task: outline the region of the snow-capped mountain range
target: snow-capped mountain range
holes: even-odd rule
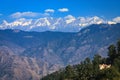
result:
[[[117,17],[110,21],[108,21],[102,18],[97,16],[89,17],[75,17],[71,15],[68,15],[68,16],[56,18],[52,17],[45,17],[34,19],[30,18],[26,18],[22,17],[23,18],[18,18],[10,22],[6,21],[8,20],[3,20],[1,24],[0,25],[0,29],[18,29],[26,31],[40,31],[38,32],[45,31],[55,31],[70,32],[76,32],[80,30],[80,29],[90,25],[93,24],[103,24],[101,23],[115,24],[120,22],[120,17]]]

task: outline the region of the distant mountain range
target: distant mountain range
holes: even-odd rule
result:
[[[110,24],[112,25],[106,24],[94,24],[87,27],[83,28],[78,32],[53,32],[49,31],[41,32],[28,32],[17,29],[12,29],[14,30],[8,29],[4,30],[0,30],[0,80],[38,80],[42,77],[59,69],[69,64],[76,64],[88,57],[92,58],[94,54],[98,53],[104,57],[108,56],[107,55],[107,48],[110,44],[114,44],[119,38],[120,40],[120,24]]]
[[[20,18],[13,20],[9,20],[11,21],[4,20],[1,22],[0,23],[0,29],[18,29],[26,31],[38,31],[36,32],[49,31],[47,30],[52,31],[68,32],[77,32],[83,28],[85,28],[87,26],[94,24],[102,24],[106,23],[111,24],[115,24],[120,21],[118,16],[117,18],[116,18],[111,21],[104,20],[103,18],[97,16],[89,17],[75,17],[71,15],[69,15],[62,18],[60,17],[58,18],[50,17],[46,17],[35,19]]]

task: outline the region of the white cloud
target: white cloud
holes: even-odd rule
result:
[[[56,11],[53,9],[47,9],[45,10],[46,14],[47,12],[54,13]]]
[[[117,17],[113,19],[113,22],[120,23],[120,17]]]
[[[48,16],[50,14],[46,13],[42,14],[43,13],[30,12],[18,12],[14,13],[10,16],[13,18],[21,18],[28,17],[32,18],[42,16]]]
[[[70,10],[67,8],[62,8],[57,10],[60,12],[68,12]]]

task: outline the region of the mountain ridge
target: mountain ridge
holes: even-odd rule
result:
[[[0,48],[3,48],[0,50],[0,54],[6,54],[9,53],[8,58],[12,58],[16,64],[16,67],[19,66],[18,64],[22,64],[20,68],[18,67],[17,70],[23,69],[28,74],[26,77],[20,74],[22,74],[22,72],[16,74],[19,74],[17,75],[14,75],[16,72],[14,72],[14,68],[15,70],[13,63],[11,63],[10,70],[12,70],[13,74],[14,76],[11,78],[10,79],[16,80],[16,77],[20,77],[18,76],[19,75],[21,75],[22,78],[23,76],[22,80],[31,79],[29,78],[33,77],[33,80],[36,80],[41,77],[51,73],[69,64],[76,64],[88,57],[92,58],[94,55],[94,54],[98,53],[105,57],[107,52],[107,48],[110,44],[114,43],[113,44],[119,39],[120,39],[120,24],[109,25],[107,24],[102,24],[98,25],[92,25],[83,29],[78,32],[74,33],[64,32],[53,32],[49,31],[43,32],[29,32],[18,30],[8,30],[10,29],[4,30],[0,30]],[[2,56],[2,55],[0,57],[6,61],[6,56]],[[10,77],[8,76],[4,76],[6,75],[5,73],[2,77],[1,79],[5,77],[8,78]],[[1,64],[5,65],[5,63],[1,63],[3,62],[0,60]],[[6,47],[5,50],[4,49],[4,47]],[[27,69],[25,68],[30,67]],[[34,74],[30,73],[33,72]],[[2,65],[0,66],[1,68],[2,66]],[[2,52],[3,49],[4,51]],[[17,61],[18,59],[18,63]],[[23,65],[24,63],[24,67]],[[3,72],[4,73],[4,69]]]
[[[97,16],[89,17],[75,17],[71,15],[69,15],[63,18],[59,17],[61,18],[47,17],[43,17],[42,19],[42,17],[37,19],[21,18],[13,19],[13,21],[11,21],[3,20],[0,25],[0,29],[18,29],[26,31],[36,31],[38,32],[49,31],[47,30],[51,31],[55,31],[70,32],[77,32],[83,28],[89,26],[93,24],[115,24],[119,23],[119,17],[116,17],[114,21],[114,19],[110,21],[107,21],[102,18]]]

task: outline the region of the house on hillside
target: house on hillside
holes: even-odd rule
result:
[[[104,64],[100,64],[99,67],[100,70],[106,69],[111,67],[111,65]]]

